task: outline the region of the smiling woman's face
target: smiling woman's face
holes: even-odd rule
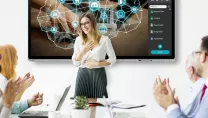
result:
[[[84,16],[81,20],[81,23],[80,23],[82,31],[86,34],[89,34],[87,33],[91,32],[92,28],[91,22],[89,18],[85,17]]]

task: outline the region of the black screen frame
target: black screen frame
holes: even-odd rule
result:
[[[174,60],[175,58],[175,51],[176,53],[175,46],[175,41],[176,43],[175,34],[175,0],[172,0],[172,21],[173,19],[172,24],[172,55],[170,56],[161,56],[163,55],[157,56],[116,56],[118,60],[119,59],[128,59],[126,60],[131,59],[135,60],[148,59],[152,60],[155,59],[169,59]],[[72,56],[32,56],[31,53],[31,0],[28,0],[28,59],[72,59]]]

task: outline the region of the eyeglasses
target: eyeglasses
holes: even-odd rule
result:
[[[198,53],[204,53],[201,51],[196,51],[192,52],[192,54],[193,56]],[[205,55],[208,56],[208,53],[206,52],[205,51]]]
[[[90,21],[86,21],[88,22],[80,23],[81,28],[82,27],[86,25],[89,25]]]

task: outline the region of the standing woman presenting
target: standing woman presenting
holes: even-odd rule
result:
[[[108,97],[107,88],[107,79],[105,69],[104,67],[108,66],[112,66],[116,62],[116,58],[114,50],[112,46],[111,41],[107,36],[101,35],[98,32],[96,20],[93,14],[89,12],[85,12],[87,13],[82,14],[79,19],[79,29],[80,27],[79,35],[76,39],[74,46],[74,52],[72,58],[74,65],[79,66],[79,68],[76,80],[75,92],[75,96],[85,96],[88,98],[88,102],[96,102],[97,98],[103,98],[104,95],[107,99]],[[106,59],[106,55],[108,55],[108,59]]]

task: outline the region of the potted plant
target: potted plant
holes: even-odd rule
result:
[[[86,97],[84,96],[76,96],[75,99],[75,107],[72,111],[72,118],[90,118],[90,112],[88,108],[88,101]]]

